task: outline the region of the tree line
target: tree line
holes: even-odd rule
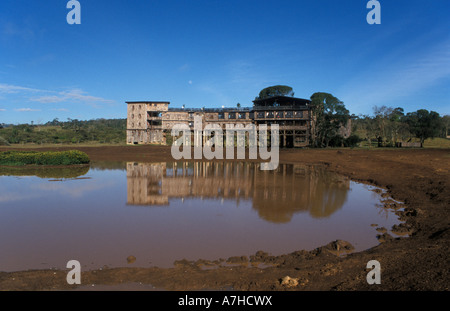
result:
[[[324,147],[355,146],[362,142],[370,146],[375,145],[379,147],[394,147],[399,146],[401,142],[411,142],[418,141],[422,145],[427,138],[447,138],[450,121],[450,115],[440,116],[437,112],[424,109],[420,109],[416,111],[405,113],[403,108],[399,107],[396,108],[384,106],[377,106],[373,107],[373,115],[350,115],[343,102],[332,95],[327,93],[316,93],[311,96],[311,102],[316,120],[316,132],[312,140],[315,147]],[[344,138],[342,132],[345,126],[351,126],[351,136]]]
[[[34,125],[36,124],[26,124],[12,125],[0,124],[0,145],[19,144],[33,143],[38,144],[64,144],[92,143],[122,143],[126,141],[126,119],[97,119],[84,121],[76,119],[69,119],[66,121],[61,121],[55,119],[44,124]]]
[[[446,138],[448,134],[448,130],[450,126],[450,115],[440,116],[437,112],[424,109],[420,109],[414,112],[405,113],[403,108],[399,107],[375,106],[373,109],[373,115],[368,115],[352,116],[352,132],[359,136],[361,140],[367,141],[369,145],[375,144],[381,147],[392,147],[396,146],[401,142],[410,142],[416,140],[423,144],[426,139],[439,137]]]

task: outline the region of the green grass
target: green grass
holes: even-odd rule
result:
[[[56,166],[63,165],[67,165],[88,164],[90,160],[87,154],[83,152],[76,150],[70,150],[68,151],[49,151],[45,152],[29,151],[8,151],[0,152],[0,165],[9,166],[42,165]]]

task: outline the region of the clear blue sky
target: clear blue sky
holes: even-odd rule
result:
[[[293,87],[296,97],[308,98],[315,92],[328,92],[341,99],[352,114],[372,114],[374,106],[402,107],[408,112],[423,108],[450,115],[450,0],[381,0],[381,25],[370,25],[366,22],[367,0],[292,0],[288,1],[242,0],[186,0],[182,1],[122,0],[81,0],[81,25],[69,25],[65,19],[70,10],[66,8],[67,0],[0,0],[0,123],[44,123],[55,118],[65,119],[126,118],[126,101],[150,100],[170,101],[172,107],[221,107],[249,106],[262,88],[280,83]]]

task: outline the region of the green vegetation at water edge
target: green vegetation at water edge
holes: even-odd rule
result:
[[[45,152],[27,151],[10,151],[0,152],[0,165],[13,166],[36,165],[67,165],[88,164],[90,160],[87,154],[83,152],[76,150],[70,150],[68,151],[49,151]]]

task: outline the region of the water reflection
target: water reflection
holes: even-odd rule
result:
[[[33,167],[10,167],[4,166],[0,167],[0,176],[35,176],[41,178],[54,178],[58,179],[65,178],[77,178],[86,175],[89,171],[90,167],[87,165],[83,165],[81,166],[57,167],[41,167],[37,166]]]
[[[338,239],[349,241],[359,251],[378,244],[376,227],[388,229],[399,222],[395,214],[390,212],[380,213],[378,206],[383,198],[366,186],[328,172],[318,167],[282,163],[276,171],[261,171],[257,163],[233,162],[123,163],[93,162],[90,167],[22,169],[14,171],[4,168],[0,172],[0,271],[10,271],[56,267],[64,269],[68,260],[77,259],[83,264],[83,269],[97,268],[107,265],[111,267],[129,266],[127,259],[131,254],[137,259],[133,266],[151,266],[172,267],[175,260],[218,259],[238,255],[252,255],[261,250],[278,255],[302,249],[310,250]]]
[[[127,203],[131,205],[169,205],[170,199],[175,198],[203,198],[225,200],[235,200],[238,204],[240,200],[251,200],[253,209],[257,211],[260,217],[268,221],[276,223],[285,223],[290,221],[295,213],[302,212],[308,212],[312,217],[319,218],[328,217],[342,207],[346,201],[351,182],[346,178],[335,174],[331,174],[322,168],[297,164],[280,164],[277,170],[271,171],[260,171],[259,163],[245,162],[182,162],[160,163],[138,163],[128,162],[127,167]]]

